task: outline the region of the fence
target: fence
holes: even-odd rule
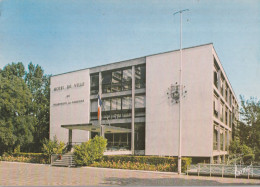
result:
[[[200,176],[199,175],[219,176],[225,177],[223,176],[229,177],[233,177],[238,178],[236,177],[251,178],[260,178],[260,166],[246,165],[233,165],[213,164],[195,164],[197,165],[193,165],[187,166],[187,175],[191,174]]]

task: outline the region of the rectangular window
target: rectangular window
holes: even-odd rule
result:
[[[126,91],[127,90],[131,90],[132,88],[132,69],[126,69],[124,70],[123,70],[122,85],[122,90]]]
[[[112,98],[111,101],[111,110],[121,110],[121,98]]]
[[[141,88],[145,88],[146,80],[146,66],[144,65],[140,65],[142,66],[136,66],[135,69],[135,88],[137,89]]]
[[[98,110],[98,105],[97,101],[93,100],[92,102],[91,100],[91,112],[97,112]]]
[[[226,83],[225,86],[226,84],[225,89],[225,99],[227,103],[228,100],[228,85]]]
[[[146,103],[146,99],[145,95],[138,95],[140,96],[136,96],[135,99],[135,117],[145,117],[145,111]]]
[[[223,97],[224,91],[224,79],[221,78],[220,81],[220,91]]]
[[[220,150],[222,150],[223,152],[224,148],[224,132],[222,128],[220,130]]]
[[[218,118],[219,112],[219,107],[218,98],[215,96],[214,95],[213,108],[214,115],[217,119]]]
[[[121,91],[122,77],[122,71],[120,70],[116,70],[118,71],[113,71],[112,74],[112,85],[111,92],[117,92]]]
[[[91,75],[90,78],[91,79],[90,88],[91,92],[90,90],[91,95],[93,95],[98,94],[99,88],[99,75],[97,74],[93,75]]]
[[[142,96],[136,96],[135,99],[135,108],[145,108],[146,104],[146,99],[144,95],[140,95]]]
[[[229,126],[231,129],[232,119],[231,115],[232,115],[231,111],[229,111]]]
[[[91,102],[91,106],[90,111],[91,109],[90,116],[91,120],[97,120],[97,118],[98,112],[97,114],[98,109],[98,105],[97,100],[92,100]]]
[[[122,109],[125,109],[123,110],[127,109],[131,109],[132,107],[132,97],[123,97],[122,100]]]
[[[216,125],[214,125],[213,141],[213,150],[218,150],[218,126]]]
[[[220,105],[220,119],[223,123],[223,119],[224,115],[223,117],[224,113],[224,109],[223,104],[222,102]]]
[[[228,125],[228,108],[226,108],[225,113],[225,124]]]
[[[102,102],[102,110],[105,111],[110,111],[110,99],[104,99]]]
[[[112,76],[111,72],[103,72],[102,75],[102,93],[109,93],[111,92],[111,88]]]
[[[214,84],[217,89],[218,87],[218,75],[216,71],[214,71]]]
[[[225,151],[228,151],[229,142],[228,141],[228,131],[226,129],[225,134]]]

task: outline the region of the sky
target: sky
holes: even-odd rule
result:
[[[248,98],[252,96],[260,98],[260,0],[170,0],[68,0],[0,0],[0,69],[12,62],[22,62],[27,67],[29,63],[38,64],[44,69],[45,73],[53,75],[96,66],[140,57],[172,50],[179,50],[180,36],[180,16],[172,14],[181,9],[190,9],[183,16],[183,48],[209,43],[213,43],[215,49],[228,77],[236,96],[242,95]]]

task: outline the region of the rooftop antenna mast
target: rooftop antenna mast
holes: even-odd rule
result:
[[[180,94],[179,101],[179,140],[178,157],[178,174],[181,174],[181,157],[182,153],[181,151],[182,145],[181,147],[182,140],[181,136],[182,132],[182,99],[183,93],[182,76],[182,13],[186,11],[189,11],[189,9],[184,9],[179,11],[178,11],[173,14],[173,15],[180,14],[180,62],[179,79],[179,90]]]

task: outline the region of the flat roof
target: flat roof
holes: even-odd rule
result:
[[[163,52],[152,54],[136,58],[134,58],[126,60],[110,63],[109,63],[102,65],[86,68],[81,69],[67,72],[54,75],[50,76],[53,77],[61,75],[75,72],[84,70],[89,69],[105,66],[118,63],[121,63],[133,60],[144,58],[151,56],[162,54],[178,51],[181,49],[175,49],[177,50],[174,50]],[[193,46],[185,48],[184,48],[181,50],[185,50],[189,49],[203,46],[208,45],[213,45],[213,43],[205,43],[207,44],[196,45],[198,46]]]

